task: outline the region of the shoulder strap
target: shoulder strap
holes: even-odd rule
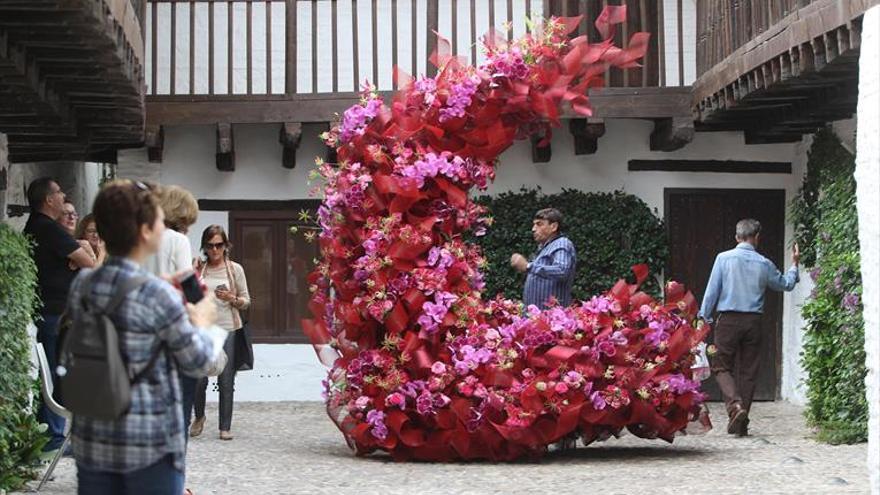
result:
[[[149,277],[143,276],[133,276],[124,282],[122,286],[115,294],[106,308],[105,313],[110,315],[122,303],[129,294],[149,281]],[[158,349],[151,355],[150,359],[144,368],[133,376],[129,374],[130,382],[135,383],[142,379],[153,368],[162,352],[164,345],[160,343]]]
[[[144,368],[133,376],[130,376],[130,383],[134,384],[139,381],[153,368],[157,361],[164,348],[164,345],[160,343],[159,348],[152,355],[150,359]]]
[[[118,306],[122,303],[129,293],[130,293],[146,283],[150,278],[143,276],[134,276],[125,281],[119,289],[113,296],[105,309],[105,314],[110,314],[117,309]]]

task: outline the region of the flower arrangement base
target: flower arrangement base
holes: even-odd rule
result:
[[[517,140],[537,135],[548,141],[565,105],[577,114],[591,115],[587,89],[600,85],[609,67],[635,67],[647,48],[648,33],[635,33],[624,50],[613,45],[614,26],[626,19],[626,7],[606,7],[595,24],[605,41],[590,44],[585,37],[569,38],[580,18],[553,19],[532,27],[530,35],[511,43],[491,32],[485,37],[486,63],[472,68],[450,54],[449,44],[441,38],[431,60],[438,68],[437,77],[413,79],[399,72],[395,75],[401,89],[388,104],[368,87],[360,103],[350,108],[323,138],[336,149],[338,164],[318,163],[317,177],[323,179],[323,200],[319,210],[321,260],[309,279],[313,293],[310,306],[314,319],[304,321],[304,329],[330,371],[325,382],[328,413],[358,455],[384,450],[397,460],[446,461],[468,459],[503,461],[542,455],[549,445],[578,435],[586,444],[618,436],[625,429],[641,437],[670,441],[698,415],[703,397],[691,369],[696,348],[709,328],[693,325],[695,298],[677,283],[666,284],[664,301],[656,301],[638,289],[649,274],[645,266],[634,267],[634,284],[622,280],[606,293],[566,308],[553,306],[543,310],[500,298],[484,301],[482,271],[487,268],[478,248],[464,241],[463,233],[484,231],[492,223],[487,211],[468,199],[472,188],[485,189],[494,176],[499,154]]]

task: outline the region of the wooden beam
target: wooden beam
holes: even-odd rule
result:
[[[217,125],[217,139],[216,166],[219,171],[235,171],[235,157],[232,124],[226,123],[221,123]]]
[[[693,140],[694,134],[694,125],[693,118],[679,117],[668,118],[655,120],[654,129],[650,137],[650,149],[653,151],[674,151],[680,149]]]
[[[164,126],[150,125],[145,128],[145,145],[147,149],[148,161],[152,163],[161,163],[162,161],[164,148]]]
[[[336,114],[341,114],[349,107],[359,101],[359,93],[348,93],[309,95],[297,94],[293,98],[283,95],[268,95],[248,98],[243,95],[211,95],[180,97],[147,97],[147,123],[157,125],[208,125],[220,122],[235,123],[277,123],[288,122],[321,123],[333,120]],[[651,119],[675,117],[687,117],[691,115],[691,99],[689,87],[667,87],[663,88],[602,88],[590,90],[589,97],[595,114],[605,119],[616,118],[638,118]],[[563,108],[562,118],[584,118],[567,108]],[[387,102],[390,92],[380,92]]]
[[[280,130],[279,141],[282,145],[283,149],[282,162],[282,166],[287,169],[293,169],[296,164],[296,152],[300,144],[302,136],[302,124],[297,122],[282,123]]]
[[[114,164],[118,163],[118,156],[116,147],[102,150],[90,152],[87,156],[86,161],[97,163],[110,163]]]
[[[552,156],[552,150],[551,143],[548,142],[542,146],[541,143],[543,136],[533,136],[530,138],[531,144],[532,163],[545,163],[549,162]]]
[[[664,160],[648,160],[634,159],[628,161],[628,170],[634,172],[648,171],[655,172],[696,172],[761,174],[792,174],[792,166],[790,162],[741,161],[731,160],[684,160],[680,159]]]
[[[574,138],[575,151],[575,155],[579,155],[592,154],[596,153],[598,145],[598,139],[605,134],[605,125],[603,120],[599,119],[572,119],[569,123],[569,129]]]

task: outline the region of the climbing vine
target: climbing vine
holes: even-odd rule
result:
[[[816,286],[802,310],[806,323],[804,348],[802,356],[803,365],[808,374],[806,381],[809,404],[806,414],[809,423],[817,429],[819,439],[831,443],[850,443],[866,440],[868,410],[865,393],[864,323],[862,317],[860,264],[854,171],[854,158],[831,131],[826,129],[816,134],[809,156],[807,173],[801,189],[789,206],[795,226],[795,236],[802,249],[804,265],[811,268],[810,275]]]

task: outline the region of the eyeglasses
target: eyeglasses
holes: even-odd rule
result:
[[[206,245],[206,249],[210,250],[215,249],[221,249],[225,247],[225,243],[221,242],[222,243],[207,243]]]

